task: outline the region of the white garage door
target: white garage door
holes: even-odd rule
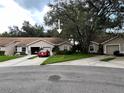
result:
[[[43,47],[43,50],[53,51],[52,50],[50,47]]]
[[[52,50],[52,48],[50,47],[43,47],[43,50],[48,50],[50,53],[50,55],[53,55]]]
[[[114,52],[115,51],[119,51],[119,45],[107,45],[106,48],[106,54],[113,54]]]

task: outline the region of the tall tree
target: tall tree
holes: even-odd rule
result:
[[[20,30],[18,26],[15,26],[9,27],[9,32],[5,32],[1,34],[1,36],[8,37],[43,37],[45,33],[44,34],[44,30],[43,26],[35,24],[36,25],[31,25],[28,21],[24,21],[22,25],[22,27]]]
[[[25,35],[26,36],[33,37],[37,37],[44,36],[44,31],[43,33],[44,29],[43,26],[37,25],[36,23],[33,27],[28,21],[24,21],[22,28],[24,36]]]
[[[63,32],[60,34],[63,34],[64,37],[70,38],[70,36],[71,36],[78,41],[81,46],[81,51],[87,53],[88,51],[88,47],[90,43],[90,42],[95,36],[97,32],[102,31],[106,31],[106,29],[110,28],[114,28],[116,27],[121,28],[122,26],[123,21],[122,21],[124,17],[122,13],[122,6],[124,2],[122,1],[124,0],[69,0],[69,2],[60,2],[59,5],[55,3],[50,5],[50,6],[52,10],[46,14],[48,15],[43,19],[45,19],[46,25],[51,26],[51,25],[55,25],[55,28],[53,29],[57,28],[57,20],[60,19],[61,19]]]
[[[9,36],[13,37],[16,36],[21,36],[21,31],[18,26],[12,26],[14,27],[9,27]]]

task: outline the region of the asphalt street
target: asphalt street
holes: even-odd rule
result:
[[[114,68],[97,67],[79,66],[30,66],[24,67],[26,66],[22,67],[4,67],[0,68],[0,93],[124,93],[124,69]]]

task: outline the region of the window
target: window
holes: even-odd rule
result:
[[[90,52],[94,52],[94,47],[95,46],[91,45],[89,47]]]
[[[25,52],[26,50],[26,48],[24,47],[22,47],[22,52]]]

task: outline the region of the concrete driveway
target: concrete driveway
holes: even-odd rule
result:
[[[2,62],[0,62],[0,67],[4,67],[17,66],[27,66],[36,65],[40,65],[43,61],[47,59],[48,58],[41,58],[37,57],[33,59],[27,59],[36,55],[29,55],[24,57],[23,57],[11,60]]]
[[[108,62],[100,61],[101,59],[110,57],[112,56],[101,55],[103,56],[97,56],[89,58],[82,59],[73,61],[69,61],[60,63],[50,64],[51,65],[78,65],[82,66],[80,65],[85,66],[96,66],[107,67],[120,68],[124,68],[124,57],[115,57],[117,58]]]

